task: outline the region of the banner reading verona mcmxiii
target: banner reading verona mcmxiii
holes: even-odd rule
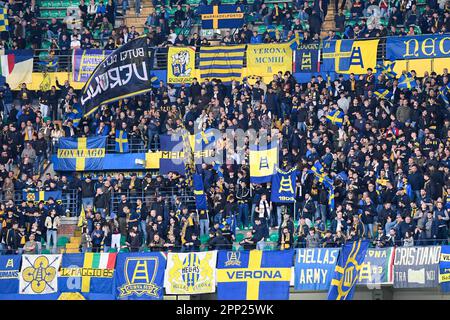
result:
[[[96,111],[95,110],[101,105],[143,93],[152,90],[152,83],[150,69],[152,68],[153,54],[153,50],[148,47],[146,37],[141,37],[133,40],[120,47],[112,53],[101,63],[100,63],[83,88],[81,98],[81,102],[84,107],[84,117]]]

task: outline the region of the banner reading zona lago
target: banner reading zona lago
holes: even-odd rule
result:
[[[121,99],[144,93],[148,91],[152,90],[152,82],[150,72],[152,66],[153,50],[148,47],[146,37],[139,37],[127,43],[112,53],[101,63],[100,63],[83,88],[81,98],[81,102],[84,107],[84,115],[85,117],[94,112],[100,105],[112,102]]]

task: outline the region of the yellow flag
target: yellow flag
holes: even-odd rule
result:
[[[78,222],[78,227],[82,227],[85,220],[86,220],[85,217],[85,212],[83,204],[82,207]]]

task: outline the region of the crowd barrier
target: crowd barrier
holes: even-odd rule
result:
[[[304,44],[299,40],[294,39],[289,42],[277,44],[249,44],[245,46],[241,69],[237,80],[248,78],[252,79],[256,76],[261,76],[267,81],[271,81],[272,75],[280,71],[290,71],[299,79],[307,79],[312,75],[322,74],[325,78],[328,74],[332,80],[339,74],[347,75],[352,72],[356,74],[365,74],[368,67],[375,70],[378,61],[395,61],[394,71],[399,75],[404,71],[415,70],[418,76],[423,76],[425,71],[441,73],[449,64],[450,42],[449,34],[431,34],[416,36],[400,36],[371,39],[364,39],[352,40],[347,39],[323,40],[319,43]],[[95,67],[110,52],[98,49],[87,50],[77,49],[72,51],[72,56],[62,55],[53,57],[48,61],[39,61],[39,56],[35,56],[34,71],[33,77],[33,63],[29,64],[26,70],[22,68],[20,79],[9,79],[15,84],[21,81],[27,83],[33,89],[54,84],[56,78],[51,75],[58,73],[61,79],[68,79],[76,89],[81,89]],[[154,85],[159,86],[159,80],[177,85],[185,82],[189,83],[194,77],[201,78],[202,74],[201,60],[202,50],[209,47],[182,47],[153,48],[153,76],[155,80]],[[19,56],[23,56],[20,50],[5,52]],[[16,78],[14,70],[8,78]],[[12,85],[13,90],[19,87]],[[212,47],[222,49],[227,47]]]
[[[327,291],[338,282],[350,288],[356,284],[374,287],[387,285],[396,288],[432,288],[440,286],[443,292],[449,292],[449,262],[450,246],[431,246],[366,249],[363,256],[357,250],[354,255],[342,251],[351,247],[353,252],[356,242],[343,248],[322,248],[273,251],[241,251],[171,252],[167,253],[157,252],[55,254],[43,255],[0,255],[0,299],[57,299],[69,293],[76,294],[81,299],[161,299],[165,295],[192,295],[216,293],[219,300],[228,299],[248,300],[269,299],[288,299],[291,285],[297,291]],[[338,276],[341,269],[345,271],[343,277]]]

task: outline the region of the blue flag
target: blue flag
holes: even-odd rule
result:
[[[41,201],[48,202],[49,198],[53,198],[55,201],[63,199],[62,198],[62,191],[47,191],[29,192],[23,191],[22,198],[26,201],[40,202]]]
[[[410,72],[408,72],[404,74],[398,79],[398,88],[404,88],[411,89],[417,87],[417,83],[415,79]]]
[[[219,251],[217,266],[217,288],[219,300],[288,300],[291,275],[291,269],[293,262],[293,250],[277,251],[268,251],[253,250],[249,251]]]
[[[334,110],[330,112],[326,116],[326,118],[327,122],[332,123],[332,124],[337,126],[342,129],[344,117],[344,112],[340,110]]]
[[[272,176],[272,184],[271,201],[278,203],[291,203],[295,202],[295,197],[296,181],[297,171],[295,167],[288,171],[287,172],[277,168],[277,172]]]
[[[19,288],[19,281],[18,277],[21,263],[21,255],[0,255],[0,299],[11,299],[10,294],[18,294]]]
[[[105,153],[106,137],[90,137],[88,138],[83,137],[79,138],[60,138],[59,141],[56,160],[54,164],[56,171],[99,171],[103,170]]]
[[[384,99],[388,100],[392,97],[392,93],[387,89],[380,89],[374,92],[374,94],[380,99]]]
[[[116,279],[116,298],[122,300],[162,300],[164,293],[163,286],[164,280],[164,276],[166,265],[166,257],[163,253],[155,252],[141,252],[139,253],[119,253],[117,260]]]
[[[243,26],[244,20],[244,13],[239,5],[211,5],[203,6],[199,7],[199,13],[201,16],[202,25],[202,29],[210,29],[233,28],[239,28]]]
[[[121,153],[128,153],[129,151],[128,133],[124,130],[118,130],[116,131],[115,142],[115,151]]]
[[[359,272],[363,264],[367,249],[369,245],[369,241],[365,240],[360,240],[351,242],[344,245],[338,259],[338,264],[336,265],[334,274],[328,294],[328,300],[352,300],[356,283],[359,277]]]
[[[196,204],[196,209],[199,210],[207,210],[207,201],[206,196],[204,190],[204,186],[202,178],[202,175],[198,174],[194,174],[193,177],[193,182],[194,192]]]
[[[172,171],[177,172],[181,174],[185,174],[185,167],[183,142],[183,138],[179,137],[174,142],[171,135],[161,135],[160,138],[161,147],[160,168],[160,174],[166,174]]]
[[[441,86],[439,89],[439,96],[442,100],[447,107],[450,104],[449,99],[447,95],[449,91],[449,84],[445,85],[447,86]]]

